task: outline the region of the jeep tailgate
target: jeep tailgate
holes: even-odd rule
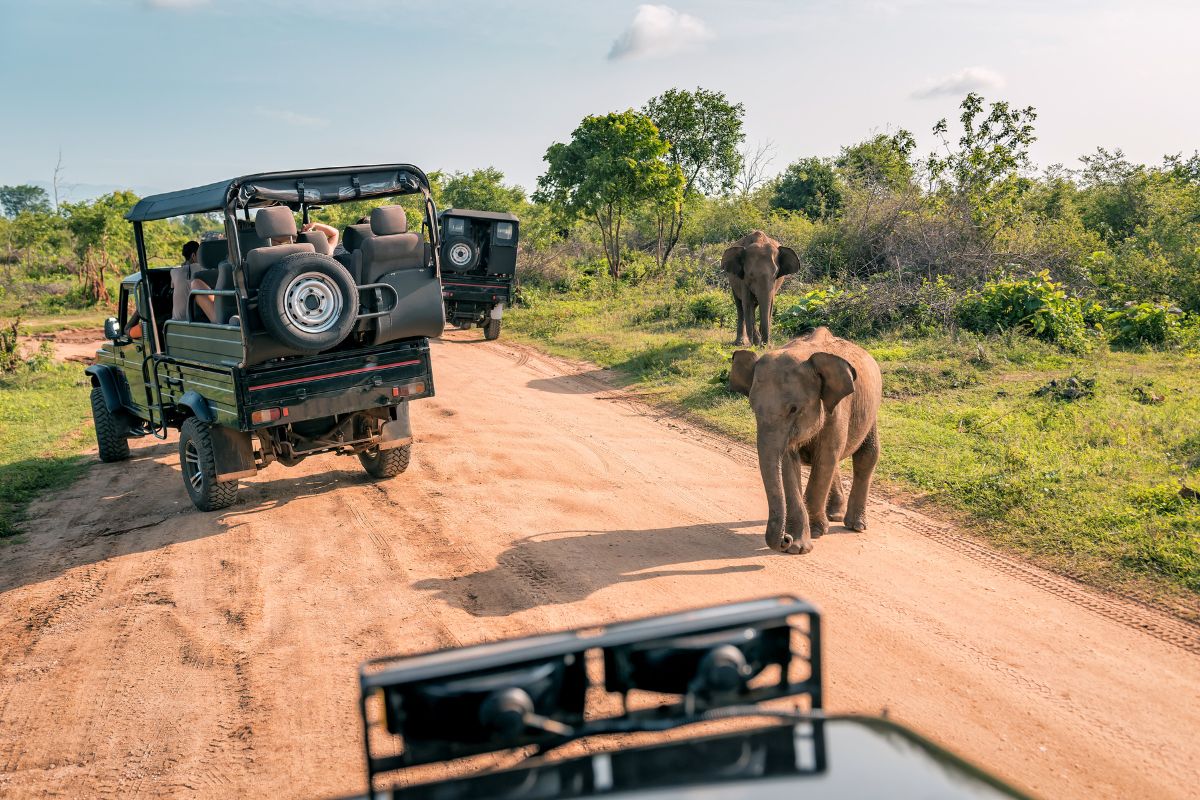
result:
[[[395,405],[410,400],[432,396],[434,392],[428,341],[423,339],[397,341],[383,346],[260,365],[245,371],[242,386],[245,414],[242,424],[246,429],[331,416],[377,407]],[[255,411],[265,411],[280,408],[281,418],[254,423],[251,418]]]

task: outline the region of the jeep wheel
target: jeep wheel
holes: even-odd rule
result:
[[[356,322],[358,306],[357,286],[347,269],[331,257],[313,253],[296,253],[285,257],[267,271],[259,290],[259,312],[265,328],[276,341],[298,351],[314,354],[334,347],[345,339]]]
[[[375,448],[359,453],[358,457],[367,473],[375,478],[391,478],[405,472],[409,465],[411,456],[411,443],[398,447],[381,451]]]
[[[101,388],[97,386],[91,389],[91,403],[100,460],[107,463],[122,461],[128,458],[130,454],[128,441],[129,427],[125,420],[112,413],[108,408]]]
[[[229,507],[235,502],[238,491],[238,481],[217,482],[215,461],[209,424],[191,416],[182,424],[179,442],[180,460],[185,487],[194,505],[201,511],[213,511]]]
[[[443,246],[444,260],[444,266],[454,272],[467,272],[475,268],[479,259],[479,249],[473,240],[463,237],[450,237]]]
[[[484,335],[486,340],[495,340],[499,338],[501,327],[501,320],[497,319],[489,318],[484,325]]]

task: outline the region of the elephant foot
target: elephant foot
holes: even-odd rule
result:
[[[842,521],[845,516],[845,509],[828,508],[826,514],[829,521]]]
[[[734,341],[733,346],[741,347],[749,346],[749,341],[743,338],[739,338]]]
[[[866,531],[867,527],[867,523],[865,514],[860,515],[856,515],[845,517],[844,526],[850,530],[858,532]]]
[[[784,534],[780,542],[780,551],[785,554],[806,554],[812,551],[813,547],[811,540],[803,538],[796,540],[789,534]]]
[[[819,538],[828,533],[829,527],[827,520],[814,520],[810,522],[809,530],[811,538]]]

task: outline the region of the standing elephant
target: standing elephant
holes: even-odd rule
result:
[[[749,350],[735,350],[729,376],[730,389],[748,395],[756,418],[759,467],[770,507],[765,537],[769,548],[787,553],[808,553],[812,548],[812,537],[827,533],[830,520],[843,520],[849,530],[865,531],[867,494],[879,454],[877,418],[883,384],[878,364],[865,350],[822,327],[779,348],[759,355]],[[853,480],[848,502],[844,496],[838,464],[847,457],[853,457]],[[801,463],[812,465],[807,486],[801,503]]]
[[[722,270],[728,274],[737,313],[737,332],[736,345],[769,345],[774,298],[787,275],[797,273],[801,265],[797,254],[790,248],[783,246],[760,230],[755,230],[726,249],[722,257]],[[757,330],[755,326],[755,307],[759,308],[760,320]]]

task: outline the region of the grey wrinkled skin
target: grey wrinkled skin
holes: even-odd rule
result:
[[[747,395],[756,418],[759,465],[769,508],[765,539],[771,550],[795,554],[810,553],[813,539],[827,533],[830,520],[842,520],[851,531],[865,531],[867,495],[879,454],[877,418],[882,392],[880,369],[874,359],[864,350],[821,327],[761,356],[750,350],[735,350],[729,376],[730,389]],[[848,498],[844,497],[839,464],[848,457],[853,461],[853,480]],[[811,465],[809,479],[801,497],[801,464]]]
[[[793,250],[784,246],[757,229],[731,245],[722,255],[722,269],[728,276],[737,313],[737,336],[734,345],[769,345],[774,299],[787,275],[799,272],[802,264]],[[756,328],[755,311],[757,307],[760,319]]]

